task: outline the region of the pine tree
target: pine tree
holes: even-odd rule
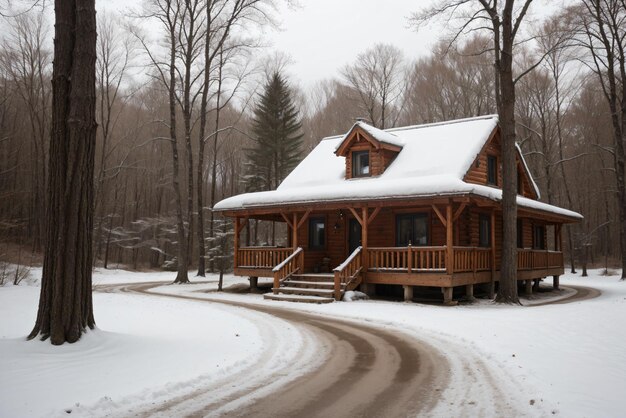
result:
[[[293,102],[289,88],[284,78],[278,73],[274,73],[269,79],[259,100],[254,110],[253,129],[254,146],[245,150],[248,160],[246,170],[246,185],[248,191],[274,190],[289,173],[301,160],[301,153],[303,132],[298,110]]]

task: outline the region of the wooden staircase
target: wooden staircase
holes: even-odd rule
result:
[[[264,294],[264,299],[295,302],[314,303],[330,303],[335,301],[334,284],[334,274],[329,273],[327,274],[294,274],[282,282],[278,288],[273,288],[273,293]],[[341,285],[341,298],[345,291],[345,285]]]
[[[330,303],[336,300],[340,301],[347,290],[354,290],[361,282],[361,273],[363,269],[361,247],[356,248],[348,258],[331,273],[321,274],[304,274],[304,258],[302,248],[298,247],[293,253],[273,269],[274,281],[273,292],[264,295],[264,299],[311,303]]]

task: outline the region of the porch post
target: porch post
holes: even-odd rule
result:
[[[448,202],[446,209],[446,223],[447,237],[446,241],[447,259],[446,265],[447,269],[447,274],[452,275],[454,271],[454,253],[453,247],[454,243],[453,238],[453,227],[454,219],[453,221],[452,203]]]
[[[239,241],[240,225],[238,216],[236,216],[234,220],[234,268],[235,270],[238,266],[238,259]]]
[[[490,239],[491,243],[491,280],[489,292],[490,298],[495,298],[495,289],[496,263],[496,247],[495,230],[496,226],[495,215],[495,211],[496,210],[492,209],[491,214],[491,235]]]
[[[292,245],[294,252],[298,245],[298,231],[297,213],[293,212],[292,231]]]
[[[362,234],[361,241],[362,251],[361,249],[362,256],[361,261],[362,259],[363,272],[367,273],[368,265],[368,231],[369,215],[369,211],[367,207],[363,207],[362,210],[362,215],[361,219],[362,223],[361,228],[362,226]]]
[[[561,251],[560,242],[560,233],[561,225],[559,224],[555,224],[554,227],[554,243],[555,251]]]

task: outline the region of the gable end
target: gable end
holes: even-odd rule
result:
[[[501,139],[500,128],[496,127],[489,137],[463,177],[463,181],[474,184],[487,185],[493,187],[502,188],[501,151]],[[539,192],[533,180],[519,148],[520,147],[516,147],[516,161],[519,183],[520,181],[518,194],[524,197],[530,198],[535,200],[539,200]],[[488,179],[488,156],[495,157],[497,162],[497,178],[496,185],[489,184]]]

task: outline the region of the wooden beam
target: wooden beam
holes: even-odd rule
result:
[[[234,222],[235,220],[234,237],[234,268],[236,269],[238,266],[238,261],[239,239],[239,231],[240,233],[239,224],[239,217],[235,217]]]
[[[293,218],[292,225],[293,223],[292,232],[292,248],[295,250],[298,246],[298,230],[297,226],[298,224],[297,213],[293,212]]]
[[[362,211],[362,221],[361,225],[362,227],[361,248],[362,264],[364,271],[367,271],[369,263],[368,262],[368,228],[369,220],[368,222],[369,214],[369,209],[363,206]]]
[[[290,228],[293,228],[293,224],[292,223],[289,219],[287,215],[283,212],[280,213],[283,218],[287,224]]]
[[[300,228],[303,224],[308,218],[310,214],[312,211],[312,209],[308,209],[302,217],[298,223],[296,228]]]
[[[437,207],[433,204],[432,207],[439,219],[442,223],[444,227],[447,227],[447,223],[446,220],[441,213]]]
[[[454,222],[452,221],[453,215],[452,203],[450,202],[446,208],[446,217],[447,221],[445,225],[446,225],[446,246],[447,256],[446,269],[448,274],[452,274],[454,270],[454,257],[453,228]]]
[[[490,292],[490,298],[495,298],[495,290],[496,268],[496,248],[495,231],[496,227],[495,216],[495,210],[491,210],[491,237],[490,236],[491,243],[491,278],[490,289],[489,294]]]
[[[363,221],[361,217],[358,214],[354,208],[350,207],[349,208],[349,209],[352,213],[361,226],[363,226]]]
[[[454,214],[453,219],[454,223],[462,213],[467,205],[467,203],[462,203],[459,207]]]
[[[380,207],[376,207],[372,213],[372,214],[369,215],[368,220],[368,226],[378,214],[380,211],[382,207],[378,206]]]
[[[235,218],[237,219],[236,223],[237,233],[240,233],[243,228],[244,228],[248,220],[248,218],[247,216],[243,218],[243,221],[240,226],[239,221],[240,218]]]

